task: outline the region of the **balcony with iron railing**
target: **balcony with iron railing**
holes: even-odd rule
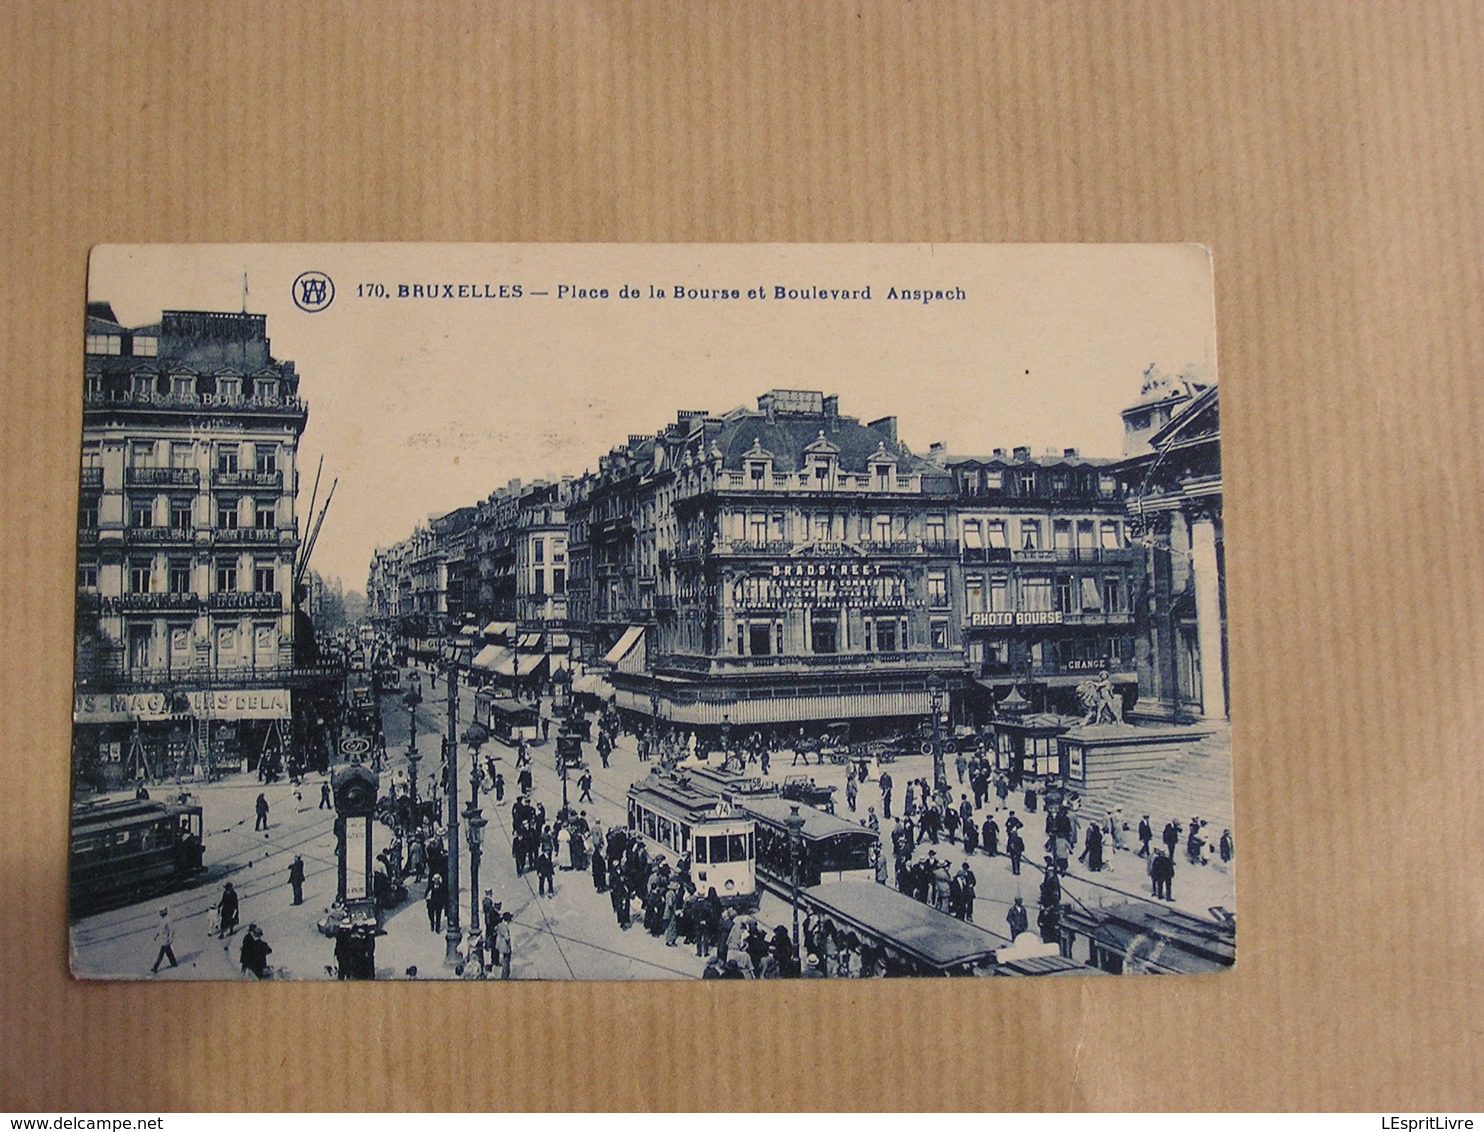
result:
[[[755,539],[733,539],[721,544],[724,552],[736,555],[785,555],[791,553],[795,545],[792,540],[784,539],[759,540]]]
[[[101,599],[99,611],[103,614],[116,614],[122,612],[194,612],[200,608],[204,600],[202,596],[189,592],[127,592],[117,597],[105,597]]]
[[[200,472],[197,468],[145,467],[130,466],[125,469],[125,484],[131,487],[142,486],[198,487],[200,480]]]
[[[216,543],[223,545],[280,545],[293,542],[298,535],[292,527],[245,527],[219,528],[212,532]]]
[[[814,493],[887,494],[917,493],[921,491],[921,477],[917,474],[895,475],[884,483],[880,478],[863,473],[836,472],[833,477],[819,478],[811,469],[785,473],[776,472],[758,477],[745,470],[721,470],[712,480],[710,491],[731,493],[753,493],[802,492]]]
[[[302,688],[335,684],[344,679],[345,671],[342,665],[297,666],[290,664],[255,664],[251,658],[235,665],[210,664],[162,666],[130,666],[125,661],[121,649],[111,650],[89,670],[79,669],[77,677],[78,686],[105,689],[171,689],[185,691],[200,689],[225,690],[250,690],[256,688]]]
[[[103,468],[94,466],[92,467],[82,467],[80,475],[80,487],[85,488],[101,488],[103,484]]]
[[[907,539],[893,539],[891,540],[862,540],[857,544],[863,552],[868,554],[891,555],[910,555],[922,553],[925,547],[921,540]]]
[[[213,487],[225,489],[267,489],[282,490],[283,476],[281,471],[236,470],[232,471],[217,469],[211,473],[211,482]]]
[[[980,563],[1075,564],[1122,565],[1133,563],[1141,551],[1136,547],[1060,547],[1048,549],[1014,549],[1007,547],[962,547],[960,561],[970,564]]]
[[[120,409],[177,412],[191,414],[218,414],[224,412],[246,412],[299,417],[307,412],[307,401],[300,397],[247,397],[242,395],[144,392],[129,390],[92,390],[84,394],[84,410]]]
[[[702,656],[686,654],[671,654],[655,657],[654,666],[657,671],[671,671],[714,676],[723,675],[808,673],[870,673],[893,672],[923,673],[951,669],[962,671],[963,657],[959,650],[922,650],[791,655],[779,654],[760,656]]]
[[[131,526],[124,529],[123,534],[125,542],[131,545],[156,544],[186,544],[194,541],[196,532],[191,527],[159,526]]]
[[[210,594],[207,604],[212,611],[227,610],[238,610],[281,611],[283,603],[283,595],[272,591],[267,592],[221,592]]]

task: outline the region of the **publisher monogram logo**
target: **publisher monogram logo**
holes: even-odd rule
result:
[[[300,309],[310,313],[316,313],[324,310],[333,302],[335,291],[334,283],[327,274],[319,271],[306,271],[297,277],[292,286],[292,296],[295,303]]]

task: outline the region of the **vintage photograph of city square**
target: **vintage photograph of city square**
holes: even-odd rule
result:
[[[1209,973],[1235,962],[1236,903],[1219,413],[1211,259],[1194,246],[763,245],[206,245],[95,248],[83,336],[70,868],[71,966],[76,977],[119,979],[762,979]]]

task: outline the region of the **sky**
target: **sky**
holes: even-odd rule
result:
[[[939,440],[957,455],[1025,445],[1115,458],[1123,453],[1120,411],[1136,400],[1146,366],[1216,380],[1213,285],[1208,252],[1196,245],[504,245],[100,245],[89,263],[89,300],[110,302],[124,325],[152,324],[166,308],[264,313],[275,359],[295,361],[310,417],[300,447],[300,526],[304,529],[316,465],[324,457],[323,502],[331,480],[339,481],[310,566],[363,591],[370,557],[434,515],[478,501],[514,477],[529,482],[582,472],[631,434],[652,434],[685,408],[723,413],[775,387],[839,394],[840,412],[866,420],[895,415],[901,440],[919,454]],[[307,311],[296,304],[295,281],[308,272],[323,273],[335,286],[329,305]],[[871,290],[869,299],[777,297],[787,292]],[[929,301],[888,297],[892,288],[963,296]]]

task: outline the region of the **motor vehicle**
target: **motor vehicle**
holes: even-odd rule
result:
[[[800,774],[786,776],[780,792],[781,796],[787,800],[800,802],[833,814],[835,809],[834,800],[835,787],[816,783],[812,777]]]

